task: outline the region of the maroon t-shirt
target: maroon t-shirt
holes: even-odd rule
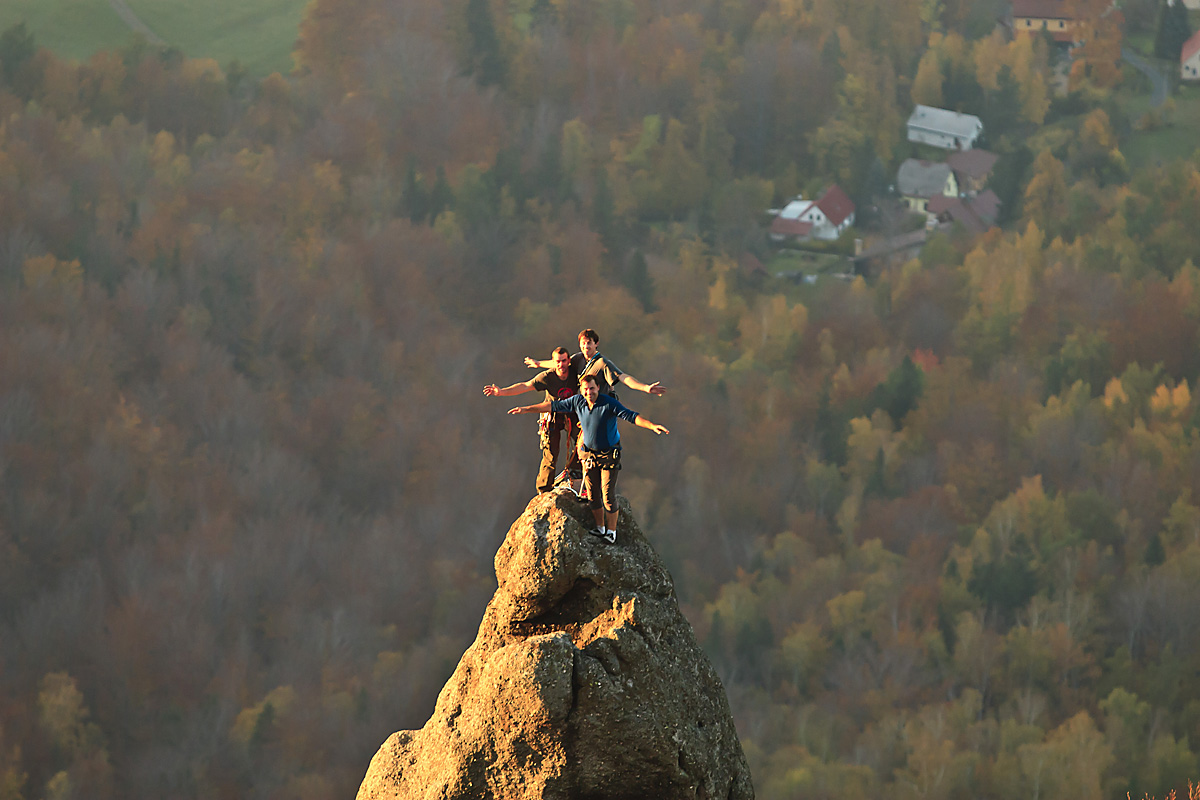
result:
[[[572,368],[569,372],[568,378],[564,379],[560,377],[554,369],[548,369],[536,375],[531,384],[534,389],[544,391],[546,400],[551,402],[568,398],[576,394],[578,389],[577,372]],[[574,415],[570,414],[555,413],[553,419],[556,424],[569,419],[574,419]]]

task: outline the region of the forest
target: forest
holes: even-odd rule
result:
[[[998,29],[1002,0],[312,0],[301,26],[291,74],[264,77],[140,41],[75,62],[54,56],[20,24],[0,33],[0,800],[352,797],[376,748],[395,730],[422,727],[494,591],[493,553],[534,492],[536,427],[480,388],[532,377],[522,363],[595,328],[606,356],[666,396],[622,393],[622,401],[672,429],[667,438],[628,428],[620,490],[672,573],[681,604],[723,679],[760,797],[772,800],[1116,798],[1166,795],[1200,774],[1200,486],[1200,152],[1134,167],[1121,151],[1141,123],[1116,98],[1132,77],[1118,61],[1122,27],[1152,26],[1158,4],[1141,0],[1112,15],[1102,0],[1070,0],[1094,24],[1056,91],[1054,43]],[[857,236],[883,236],[912,222],[890,214],[889,183],[912,149],[903,128],[914,101],[980,114],[1001,165],[991,185],[1003,202],[1001,225],[977,237],[957,228],[934,234],[917,257],[846,279],[803,282],[746,268],[772,258],[765,209],[838,183],[860,208]]]

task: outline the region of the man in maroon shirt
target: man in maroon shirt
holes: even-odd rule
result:
[[[554,485],[554,476],[560,445],[560,434],[566,437],[568,453],[564,470],[566,480],[582,479],[582,472],[574,445],[578,424],[575,415],[548,411],[539,417],[539,436],[542,456],[536,483],[538,493],[550,492]],[[559,347],[552,352],[551,366],[531,379],[502,388],[491,383],[482,390],[486,396],[504,397],[521,394],[531,391],[545,391],[545,401],[564,399],[577,393],[578,377],[567,348]]]

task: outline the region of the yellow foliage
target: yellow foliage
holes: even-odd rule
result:
[[[225,81],[225,76],[217,61],[211,58],[188,58],[181,63],[181,75],[189,81],[193,82],[203,78],[214,81]]]
[[[709,307],[717,311],[725,311],[728,306],[727,288],[724,274],[721,274],[709,288],[709,292],[708,303]]]
[[[854,418],[850,422],[851,431],[847,439],[849,462],[847,466],[849,473],[865,480],[874,469],[878,453],[882,451],[885,467],[891,462],[902,440],[902,433],[893,431],[893,425],[889,416],[882,409],[877,409],[871,418],[861,417]]]
[[[1200,317],[1200,270],[1194,264],[1192,260],[1188,258],[1181,267],[1170,284],[1171,293],[1180,299],[1188,315],[1194,317]]]
[[[271,691],[260,703],[245,709],[238,714],[230,734],[231,739],[243,745],[249,744],[259,723],[260,718],[269,704],[277,719],[287,714],[295,703],[296,697],[295,690],[289,686],[281,686]]]
[[[864,609],[866,598],[865,592],[859,590],[851,590],[827,601],[826,606],[831,622],[831,626],[835,629],[841,629],[860,624],[864,621]]]
[[[989,91],[995,91],[999,89],[998,76],[1001,69],[1008,61],[1008,48],[1001,33],[997,29],[991,35],[980,40],[975,45],[973,51],[976,79],[982,88]]]
[[[160,168],[169,163],[174,156],[176,143],[175,138],[169,131],[160,131],[154,136],[150,150],[150,163],[156,169]]]
[[[1041,273],[1043,233],[1034,221],[1030,220],[1023,235],[1008,235],[993,245],[991,240],[984,240],[968,254],[963,265],[982,311],[987,315],[1002,313],[1021,314],[1032,300],[1034,280]]]
[[[941,71],[940,60],[936,52],[932,49],[926,51],[922,56],[912,85],[911,96],[914,103],[940,107],[943,98],[942,91],[944,79]]]
[[[79,293],[82,289],[83,272],[79,260],[61,261],[51,255],[47,255],[28,258],[23,265],[23,277],[26,288],[33,289],[48,287],[54,287],[64,289],[72,293]]]
[[[1106,408],[1112,409],[1116,406],[1120,406],[1128,403],[1129,399],[1122,382],[1117,376],[1109,379],[1106,385],[1103,398],[1103,402]]]
[[[76,795],[72,781],[68,772],[64,770],[57,773],[46,783],[46,796],[45,800],[68,800]]]
[[[1172,389],[1164,384],[1158,386],[1154,395],[1150,400],[1151,411],[1161,415],[1182,419],[1191,403],[1190,392],[1186,379]]]
[[[447,243],[453,245],[460,245],[464,243],[465,239],[453,210],[447,209],[439,214],[433,224],[434,231]]]

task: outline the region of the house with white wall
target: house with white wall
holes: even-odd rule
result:
[[[780,242],[790,239],[802,240],[812,238],[830,241],[838,239],[841,234],[854,223],[856,208],[846,193],[837,184],[830,186],[817,201],[807,200],[799,195],[778,212],[769,229],[769,236],[773,241]]]
[[[970,150],[983,131],[983,122],[976,116],[918,104],[907,121],[907,137],[909,142],[918,142],[950,150]]]
[[[1200,81],[1200,31],[1196,31],[1184,44],[1181,50],[1180,63],[1180,75],[1182,80],[1193,81]]]

